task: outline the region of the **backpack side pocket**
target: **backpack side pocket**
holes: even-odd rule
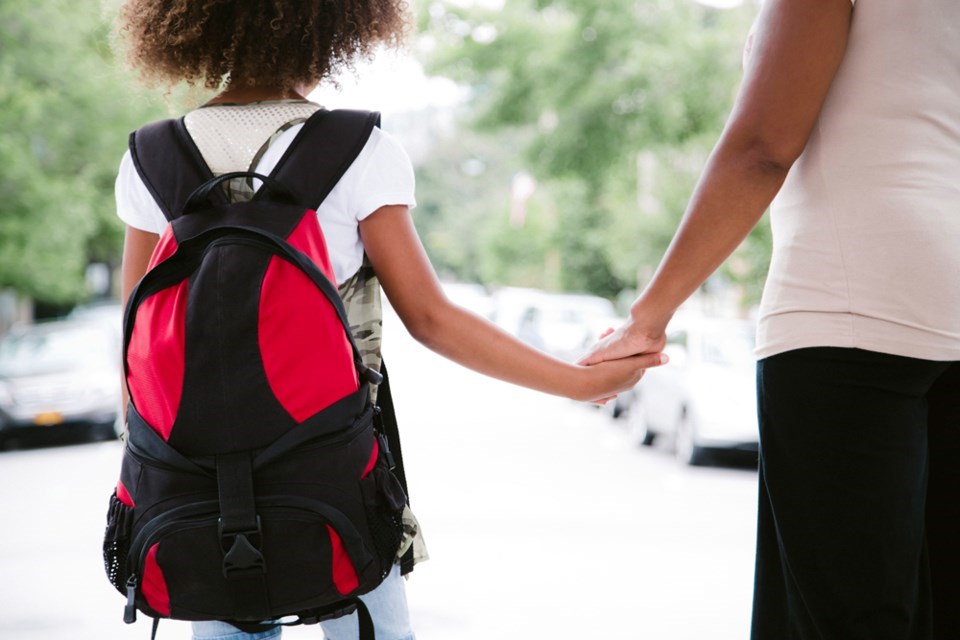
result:
[[[368,526],[375,546],[375,552],[381,564],[381,572],[383,576],[387,574],[396,560],[396,556],[403,536],[402,516],[407,501],[406,496],[399,481],[390,469],[383,447],[379,445],[379,436],[375,441],[377,448],[377,460],[373,468],[360,480],[360,484]]]
[[[112,585],[122,594],[126,593],[126,583],[130,573],[128,565],[128,554],[130,546],[133,521],[133,508],[121,500],[115,491],[110,497],[107,515],[107,522],[103,544],[103,554],[105,570],[108,578]]]

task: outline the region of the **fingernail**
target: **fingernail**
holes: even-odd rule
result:
[[[669,357],[665,354],[661,353],[660,355],[660,359],[659,360],[660,364],[665,364],[669,362]]]

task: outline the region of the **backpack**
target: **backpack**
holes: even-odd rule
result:
[[[379,372],[364,365],[345,314],[314,207],[326,197],[362,149],[379,117],[377,113],[320,110],[308,119],[270,176],[244,172],[213,177],[180,118],[149,124],[130,135],[131,156],[143,180],[170,222],[153,253],[147,272],[131,294],[124,315],[124,371],[129,394],[128,433],[118,484],[110,498],[103,555],[109,580],[127,599],[124,622],[135,622],[137,609],[154,618],[153,634],[160,618],[227,621],[246,631],[261,631],[277,624],[308,624],[358,611],[361,640],[374,639],[370,615],[357,597],[377,587],[392,568],[402,535],[401,517],[406,501],[376,406],[370,400],[370,385],[382,381]],[[263,185],[248,202],[230,202],[221,185],[236,178],[259,179]]]

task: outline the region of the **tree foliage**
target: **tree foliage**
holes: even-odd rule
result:
[[[468,126],[487,135],[524,139],[522,166],[535,175],[540,186],[536,200],[549,201],[550,220],[542,222],[538,231],[549,236],[548,246],[558,254],[561,288],[587,290],[611,296],[648,274],[661,255],[683,211],[696,178],[730,108],[740,73],[740,50],[755,9],[751,6],[726,12],[684,0],[510,0],[498,8],[437,1],[427,7],[422,23],[433,44],[428,63],[430,71],[453,78],[473,88]],[[742,280],[750,283],[753,271],[740,262]]]
[[[86,265],[92,260],[116,263],[123,229],[115,214],[112,183],[130,130],[162,112],[162,105],[131,88],[131,83],[117,71],[109,45],[109,25],[98,4],[63,0],[5,0],[0,6],[0,165],[4,168],[0,175],[0,288],[10,288],[46,302],[67,302],[81,298],[85,293],[83,276]]]

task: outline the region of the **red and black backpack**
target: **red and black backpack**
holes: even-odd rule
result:
[[[393,472],[390,449],[369,396],[369,384],[380,382],[380,373],[363,365],[347,320],[315,211],[362,149],[378,119],[377,113],[321,110],[308,119],[270,176],[238,173],[213,177],[180,118],[153,123],[131,134],[130,147],[135,166],[170,223],[157,245],[146,274],[131,295],[124,316],[124,367],[129,394],[128,433],[119,482],[110,502],[104,550],[108,578],[127,599],[124,621],[134,622],[138,610],[158,620],[225,620],[252,632],[285,617],[305,624],[358,611],[362,639],[374,637],[370,618],[358,597],[379,585],[392,567],[401,538],[405,492]],[[240,176],[263,182],[251,201],[231,203],[221,185]]]

